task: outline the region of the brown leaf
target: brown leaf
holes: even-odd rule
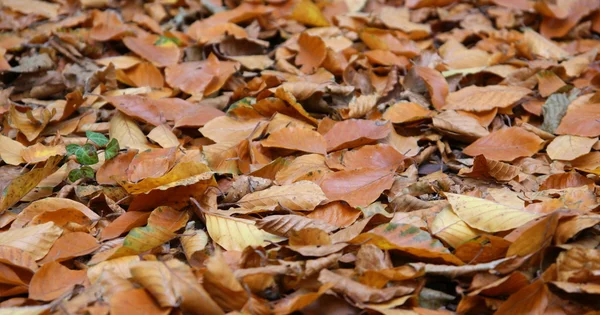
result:
[[[517,167],[509,164],[498,161],[487,159],[482,155],[477,155],[474,160],[472,168],[464,172],[461,170],[459,174],[470,177],[480,179],[488,179],[492,178],[496,180],[505,182],[509,181],[513,179],[520,174],[521,170]]]
[[[34,275],[30,283],[29,298],[37,300],[50,301],[55,299],[72,290],[77,285],[82,285],[88,281],[86,271],[84,270],[71,270],[63,266],[57,262],[49,262],[51,263],[44,264]]]
[[[359,206],[367,206],[377,199],[383,191],[390,188],[393,182],[394,168],[384,168],[374,169],[364,168],[353,170],[337,172],[326,174],[321,184],[323,191],[329,200],[342,200],[354,207]]]
[[[301,67],[301,71],[307,74],[314,73],[321,65],[325,60],[327,53],[325,44],[321,38],[317,36],[312,36],[306,33],[301,33],[298,39],[298,44],[299,50],[295,60],[296,65]]]
[[[512,127],[499,130],[477,140],[462,151],[466,154],[472,156],[482,155],[489,159],[503,161],[511,161],[519,157],[528,157],[538,152],[541,148],[543,140],[536,135],[518,127]]]
[[[346,295],[354,301],[358,303],[372,302],[379,303],[387,301],[395,297],[412,293],[417,288],[413,285],[391,287],[383,289],[375,289],[359,283],[343,276],[337,274],[326,269],[323,269],[319,275],[319,281],[324,284],[327,283],[333,283],[332,291],[333,290],[340,293]]]
[[[300,151],[310,153],[326,154],[327,143],[324,137],[317,132],[309,129],[290,127],[280,129],[270,134],[266,140],[261,141],[261,145],[264,147],[273,147]]]
[[[385,138],[390,133],[389,123],[376,121],[356,120],[352,119],[335,123],[324,135],[325,139],[327,142],[327,152],[335,151],[342,149],[355,147],[376,142],[377,140]]]
[[[261,229],[273,234],[285,237],[289,237],[293,231],[299,231],[306,228],[316,228],[329,233],[337,229],[338,228],[320,220],[313,219],[298,215],[272,215],[257,221],[256,222],[256,226]]]
[[[511,106],[524,97],[532,92],[531,90],[521,87],[509,86],[491,85],[486,87],[471,86],[461,89],[456,92],[451,93],[447,96],[445,109],[461,110],[474,111],[478,112],[490,110],[494,108],[505,108]]]

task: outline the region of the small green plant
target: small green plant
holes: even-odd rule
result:
[[[71,170],[67,178],[72,182],[73,182],[81,178],[89,178],[93,179],[95,177],[94,170],[90,166],[99,162],[98,153],[98,149],[104,148],[104,154],[105,160],[109,160],[115,157],[120,150],[118,141],[114,138],[110,140],[105,136],[103,134],[91,131],[86,131],[87,142],[83,145],[75,144],[69,144],[66,148],[68,156],[75,155],[77,162],[82,165],[80,168]]]

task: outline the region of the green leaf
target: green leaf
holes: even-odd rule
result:
[[[106,146],[109,141],[107,137],[100,133],[95,132],[91,131],[86,131],[86,137],[91,141],[101,147]]]
[[[80,145],[76,144],[70,144],[66,146],[67,155],[72,155],[76,154],[76,153],[81,147]]]
[[[69,181],[74,182],[78,180],[79,179],[84,177],[83,171],[80,169],[74,169],[69,172],[68,177]]]
[[[109,160],[115,157],[118,153],[120,149],[118,141],[116,138],[114,138],[110,140],[105,149],[105,160]]]
[[[178,38],[162,36],[162,35],[155,41],[154,45],[157,46],[161,46],[170,44],[174,44],[178,46],[182,43],[181,42]]]
[[[88,143],[83,146],[78,150],[76,152],[76,157],[78,162],[83,165],[91,165],[95,164],[99,161],[96,149],[94,145]]]
[[[84,177],[85,177],[93,179],[95,175],[94,172],[94,170],[89,166],[82,166],[80,169]]]
[[[569,96],[565,93],[557,93],[550,95],[542,107],[543,116],[544,120],[540,128],[545,131],[554,134],[555,129],[558,127],[562,119],[565,115],[569,104],[575,99],[579,93],[579,89],[573,89]]]

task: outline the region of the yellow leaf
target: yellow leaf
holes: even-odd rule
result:
[[[180,144],[175,134],[171,130],[168,126],[162,124],[152,129],[148,135],[148,138],[157,143],[164,148],[176,147],[180,145]]]
[[[62,160],[62,156],[57,155],[50,158],[43,167],[34,169],[12,180],[2,192],[2,200],[0,203],[0,214],[12,206],[16,203],[34,188],[45,178],[54,172],[58,163]]]
[[[249,194],[243,197],[238,203],[243,209],[274,209],[278,207],[293,210],[312,210],[323,201],[328,200],[320,187],[316,184],[309,181],[300,181],[293,184],[282,186],[273,186],[267,189]]]
[[[147,193],[156,189],[161,190],[165,190],[172,187],[189,185],[211,178],[213,175],[208,166],[200,161],[200,157],[189,151],[186,156],[168,172],[163,176],[156,178],[147,178],[136,183],[130,183],[124,182],[120,183],[122,187],[126,189],[129,194],[138,194]]]
[[[7,164],[14,165],[18,165],[25,162],[22,157],[21,152],[26,148],[21,143],[3,135],[0,135],[0,156]]]
[[[48,222],[40,225],[36,225],[20,229],[16,229],[5,231],[0,233],[0,245],[15,247],[23,250],[32,256],[34,260],[38,260],[44,257],[48,252],[58,237],[62,234],[63,230],[57,226],[52,222]]]
[[[471,227],[488,232],[496,232],[508,230],[518,227],[539,216],[538,214],[527,212],[483,199],[469,196],[449,193],[445,194],[453,210],[459,218],[463,220]]]
[[[590,152],[593,145],[597,142],[598,138],[589,138],[577,136],[564,135],[556,137],[547,147],[546,150],[550,158],[554,160],[563,160],[570,161],[575,159]]]
[[[432,234],[443,240],[450,245],[455,248],[467,241],[475,237],[480,233],[478,233],[470,227],[453,212],[450,206],[448,206],[436,215],[430,227],[430,230]]]
[[[194,266],[196,262],[196,253],[203,252],[208,244],[208,236],[206,232],[202,230],[187,229],[184,234],[180,239],[186,257],[192,266]]]
[[[292,162],[277,173],[275,178],[277,183],[281,185],[285,185],[304,180],[308,180],[316,183],[320,182],[325,174],[332,172],[325,163],[325,156],[318,154],[307,154],[295,158]]]
[[[227,217],[206,213],[205,212],[207,230],[212,240],[213,240],[227,251],[234,250],[240,251],[249,246],[264,246],[272,242],[278,242],[285,239],[258,229],[255,225],[253,221],[237,218]]]
[[[328,26],[329,22],[322,13],[319,7],[310,0],[300,0],[296,5],[293,10],[291,14],[290,18],[306,25],[319,27],[324,26]]]
[[[101,274],[105,271],[109,271],[114,273],[121,278],[126,279],[131,279],[130,266],[140,261],[140,257],[137,255],[131,255],[117,258],[102,262],[87,269],[87,274],[88,278],[92,284],[101,278]]]
[[[110,121],[109,128],[109,134],[111,139],[115,137],[118,141],[121,148],[127,148],[136,149],[141,152],[151,148],[145,136],[134,120],[118,111]]]
[[[176,237],[176,234],[164,228],[151,225],[147,225],[147,226],[135,228],[130,231],[125,238],[122,246],[111,255],[111,258],[115,258],[120,257],[139,254],[148,251],[165,243]]]
[[[66,155],[66,150],[65,145],[47,146],[40,143],[37,143],[21,151],[21,155],[27,163],[35,163],[42,162],[47,160],[51,157],[57,155]]]

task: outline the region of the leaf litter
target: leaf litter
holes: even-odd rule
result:
[[[599,1],[503,0],[410,0],[391,2],[371,0],[155,1],[122,3],[110,0],[47,1],[35,0],[0,0],[0,275],[0,314],[451,314],[593,314],[598,307],[600,264],[600,205],[596,184],[600,179],[600,39],[600,5]]]

